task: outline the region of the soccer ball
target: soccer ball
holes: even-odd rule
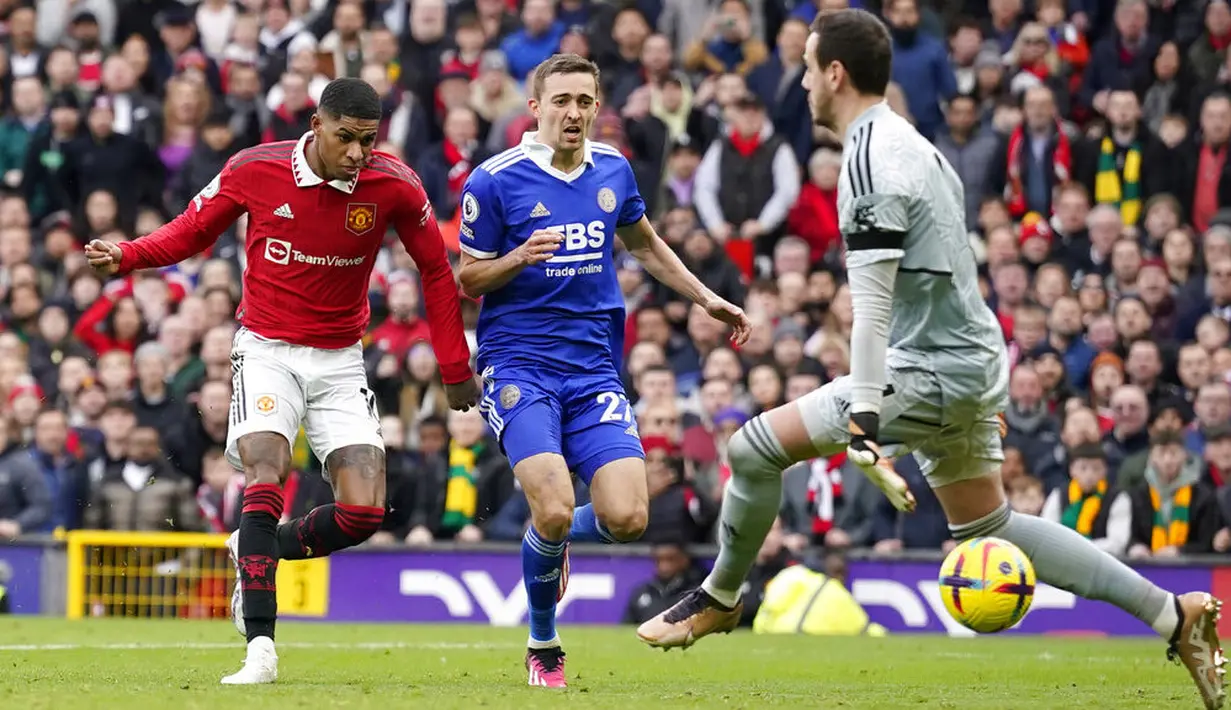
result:
[[[941,598],[949,614],[962,625],[978,633],[996,633],[1012,627],[1022,619],[1030,607],[1035,589],[1036,576],[1031,562],[1018,547],[1007,541],[991,537],[970,539],[954,548],[943,562],[939,576]]]

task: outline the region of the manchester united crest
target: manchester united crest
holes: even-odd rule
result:
[[[614,191],[609,188],[605,187],[599,190],[597,197],[598,204],[604,212],[611,213],[615,210],[617,201]]]
[[[511,409],[519,402],[521,395],[519,388],[515,385],[510,384],[503,387],[500,391],[500,404],[506,410]]]
[[[263,394],[258,397],[256,401],[256,409],[258,413],[268,416],[276,412],[277,406],[277,401],[273,394]]]
[[[356,235],[361,235],[371,230],[375,225],[375,218],[377,205],[373,203],[349,203],[347,206],[346,229]]]

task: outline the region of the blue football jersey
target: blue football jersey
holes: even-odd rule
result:
[[[616,368],[623,344],[624,304],[613,263],[613,244],[617,228],[639,222],[646,210],[630,165],[618,150],[606,144],[586,141],[584,164],[568,175],[550,166],[552,150],[527,132],[521,143],[474,168],[463,189],[460,248],[478,259],[495,259],[519,247],[538,229],[562,233],[564,241],[551,260],[527,267],[507,284],[483,296],[477,329],[479,367],[519,365],[544,366],[567,372],[600,372]]]

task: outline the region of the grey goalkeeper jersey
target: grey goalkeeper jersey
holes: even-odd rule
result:
[[[980,294],[974,253],[969,243],[964,221],[964,190],[958,175],[936,148],[883,102],[864,111],[847,129],[838,193],[840,227],[846,246],[848,268],[879,261],[900,259],[895,285],[888,343],[892,351],[888,365],[901,367],[903,358],[937,375],[947,398],[982,401],[979,410],[1001,407],[1007,382],[1007,359],[1001,327]]]

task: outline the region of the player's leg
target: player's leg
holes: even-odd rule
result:
[[[334,502],[316,507],[303,516],[278,526],[278,537],[281,559],[294,560],[326,556],[334,552],[361,544],[378,531],[383,520],[385,499],[385,454],[382,446],[367,443],[344,445],[339,448],[323,447],[325,475],[333,487]]]
[[[549,392],[529,378],[496,377],[485,372],[484,395],[479,407],[503,448],[529,504],[531,519],[524,536],[521,551],[530,627],[525,660],[529,686],[565,688],[564,657],[555,623],[555,614],[565,567],[565,552],[575,501],[571,476],[562,455],[559,406]]]
[[[1017,545],[1033,563],[1039,580],[1082,597],[1109,602],[1140,619],[1169,642],[1169,656],[1179,658],[1189,670],[1208,708],[1223,707],[1223,660],[1216,629],[1219,602],[1203,591],[1177,596],[1157,586],[1074,530],[1043,518],[1015,513],[1007,505],[1000,476],[1000,443],[997,421],[990,419],[977,425],[968,454],[939,459],[927,475],[949,520],[953,538],[998,537]]]
[[[570,542],[618,543],[635,541],[641,537],[648,521],[648,490],[643,452],[631,407],[618,376],[613,373],[608,377],[571,383],[563,417],[563,442],[565,459],[570,469],[590,488],[591,502],[575,509],[569,537]]]
[[[276,532],[283,509],[282,484],[290,470],[291,442],[298,431],[304,404],[303,392],[290,368],[294,363],[287,346],[260,340],[243,330],[236,337],[233,353],[233,391],[227,450],[227,459],[244,470],[246,481],[239,530],[228,539],[228,547],[237,570],[236,594],[231,602],[236,625],[248,640],[248,655],[242,670],[223,679],[224,684],[268,683],[276,679],[277,661],[273,643],[277,609],[275,580],[279,555]]]
[[[640,538],[648,522],[648,490],[644,455],[637,456],[621,450],[611,452],[614,459],[603,463],[596,470],[584,473],[578,470],[578,475],[589,483],[591,502],[575,509],[570,534],[570,542],[598,542],[612,544],[636,541]]]
[[[740,619],[739,592],[780,509],[782,492],[782,471],[795,463],[845,447],[840,391],[846,389],[844,377],[804,397],[760,415],[746,423],[727,443],[731,477],[724,492],[719,528],[720,552],[712,570],[702,585],[670,609],[640,626],[636,634],[644,643],[661,648],[686,647],[705,635],[733,630]]]
[[[312,372],[306,373],[307,403],[305,418],[305,431],[310,445],[324,465],[324,474],[333,487],[334,503],[316,507],[302,517],[279,526],[278,537],[282,559],[301,559],[324,556],[363,543],[379,530],[385,511],[385,453],[374,395],[368,388],[360,347],[355,347],[335,351],[309,350]]]

